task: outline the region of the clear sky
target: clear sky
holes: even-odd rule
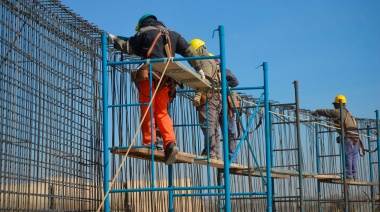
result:
[[[380,110],[380,4],[379,0],[320,0],[316,1],[284,0],[259,1],[255,0],[209,0],[199,1],[153,0],[138,1],[116,0],[62,0],[62,3],[91,23],[108,32],[117,35],[131,36],[135,33],[134,29],[140,17],[147,13],[153,14],[169,28],[177,31],[188,41],[194,38],[199,38],[205,41],[209,51],[219,55],[219,42],[217,32],[212,39],[213,31],[223,24],[225,31],[226,59],[227,65],[239,79],[242,87],[262,85],[262,69],[254,69],[263,62],[268,62],[270,99],[285,103],[294,102],[294,94],[293,81],[298,79],[299,85],[300,108],[313,110],[321,108],[332,108],[332,102],[337,94],[344,94],[347,99],[347,106],[354,116],[361,118],[375,118],[374,110]]]

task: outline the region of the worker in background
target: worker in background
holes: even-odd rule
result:
[[[208,126],[202,126],[201,128],[204,135],[204,148],[201,155],[208,156],[207,151],[209,148],[209,155],[211,159],[221,159],[220,148],[220,135],[218,129],[218,124],[219,116],[221,109],[221,96],[219,92],[210,91],[206,94],[207,93],[197,92],[197,90],[193,100],[193,104],[198,112],[198,119],[201,124],[206,124],[208,119]],[[215,59],[206,59],[201,61],[201,65],[205,75],[209,82],[213,84],[217,87],[220,86],[220,80],[219,67]],[[190,41],[190,45],[197,51],[200,56],[209,56],[209,53],[206,48],[205,44],[206,43],[199,39],[194,39]],[[208,102],[208,112],[206,109],[206,97]]]
[[[343,139],[345,151],[346,171],[346,177],[348,181],[357,181],[358,171],[358,158],[360,141],[356,121],[352,114],[347,110],[346,105],[346,100],[345,96],[341,95],[337,95],[333,104],[335,109],[319,109],[312,113],[312,115],[316,115],[328,117],[334,119],[334,123],[339,127],[341,126],[340,107],[340,100],[342,103],[342,109],[343,123],[342,125],[344,130],[344,134],[345,134]],[[340,128],[336,131],[340,132]]]
[[[120,39],[120,37],[109,34],[114,43],[114,47],[125,53],[139,56],[143,59],[156,58],[162,58],[173,57],[177,53],[185,57],[190,57],[199,56],[192,46],[177,32],[167,29],[163,22],[158,21],[157,17],[151,14],[144,14],[139,20],[135,29],[137,32],[133,37]],[[143,145],[151,145],[151,141],[157,142],[155,127],[155,121],[159,129],[164,142],[165,164],[169,165],[175,162],[179,150],[176,144],[176,140],[171,118],[168,113],[167,108],[169,100],[169,93],[172,86],[170,78],[164,76],[163,84],[157,87],[160,76],[159,72],[154,72],[152,92],[153,94],[157,88],[157,93],[152,103],[154,118],[150,118],[150,110],[142,123]],[[135,78],[135,82],[139,92],[139,103],[145,103],[150,102],[150,94],[149,69],[149,65],[144,65],[138,70]],[[204,80],[204,74],[199,61],[191,60],[189,63],[201,76]],[[149,109],[146,103],[140,106],[142,116]],[[151,124],[154,130],[152,140],[151,133]]]

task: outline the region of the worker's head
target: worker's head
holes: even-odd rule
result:
[[[137,32],[140,28],[143,21],[148,18],[151,18],[157,21],[157,20],[156,16],[155,16],[151,14],[147,14],[143,15],[139,20],[138,23],[135,28],[135,29]]]
[[[194,39],[190,41],[190,45],[196,50],[198,50],[201,46],[205,46],[205,42],[199,39]]]
[[[334,101],[333,104],[335,108],[339,108],[340,104],[340,100],[341,102],[345,107],[346,101],[346,99],[344,95],[340,94],[336,96]]]

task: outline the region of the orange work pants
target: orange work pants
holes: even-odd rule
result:
[[[150,145],[152,140],[152,134],[151,130],[153,124],[153,141],[155,142],[157,141],[156,134],[156,130],[155,121],[159,129],[164,142],[164,150],[169,142],[173,142],[176,143],[175,139],[175,135],[171,118],[168,113],[167,108],[169,100],[168,94],[169,90],[168,86],[163,86],[157,93],[152,103],[153,115],[153,120],[150,116],[151,114],[149,110],[144,120],[142,120],[142,125],[143,145]],[[149,80],[144,80],[139,83],[139,103],[150,103],[150,89]],[[142,118],[145,113],[149,109],[147,104],[140,106]],[[156,87],[157,82],[153,82],[153,86],[152,95],[155,93]]]

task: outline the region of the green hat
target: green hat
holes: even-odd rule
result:
[[[136,26],[135,30],[138,31],[140,28],[141,24],[143,21],[144,20],[149,17],[151,17],[156,20],[157,20],[156,16],[155,16],[151,14],[146,14],[142,16],[139,20],[137,25]]]

